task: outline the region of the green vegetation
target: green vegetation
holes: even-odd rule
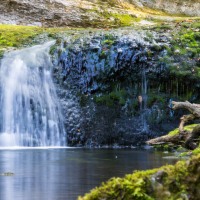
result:
[[[0,48],[14,47],[18,47],[28,42],[31,42],[35,36],[42,33],[42,29],[37,27],[20,26],[8,25],[0,25]]]
[[[136,17],[132,15],[126,14],[122,14],[116,13],[118,14],[111,14],[111,18],[112,16],[115,20],[115,21],[118,25],[123,27],[124,26],[129,26],[133,25],[134,22],[138,22],[142,19]]]
[[[161,94],[157,94],[149,93],[147,101],[147,106],[150,107],[154,104],[157,103],[162,104],[162,106],[165,106],[166,104],[167,103],[165,98],[167,97],[165,96],[164,96]]]
[[[190,131],[194,130],[192,129],[198,125],[199,124],[192,124],[187,126],[186,127],[185,125],[184,130]],[[169,136],[173,136],[179,134],[179,129],[178,128],[168,133]]]
[[[194,149],[192,152],[193,155],[197,155],[200,154],[200,144],[197,149],[196,147],[195,151]]]
[[[197,79],[197,81],[200,77],[200,67],[199,63],[200,55],[200,32],[199,28],[200,24],[199,20],[195,21],[187,22],[177,22],[177,24],[175,24],[175,30],[177,29],[176,33],[174,34],[170,49],[168,49],[168,55],[171,56],[175,56],[174,59],[171,59],[170,69],[171,73],[180,78],[189,77],[189,79]],[[177,63],[178,60],[178,65]]]
[[[30,26],[9,25],[0,25],[0,57],[1,57],[6,49],[11,48],[19,48],[25,46],[29,46],[36,43],[34,40],[36,37],[42,34],[47,34],[47,37],[52,38],[57,38],[58,34],[61,33],[65,32],[69,30],[68,28],[45,28]]]
[[[127,93],[126,91],[122,89],[122,90],[117,91],[113,91],[108,94],[106,94],[99,96],[95,96],[94,101],[95,99],[95,102],[102,105],[106,105],[112,107],[112,106],[118,104],[116,105],[121,105],[121,106],[125,105],[126,101]]]
[[[199,170],[200,164],[200,155],[193,157],[188,161],[180,161],[174,166],[170,165],[162,167],[161,168],[152,170],[135,172],[135,173],[127,175],[123,178],[113,178],[106,183],[104,183],[98,188],[94,189],[83,197],[77,198],[80,200],[101,200],[122,199],[126,200],[130,199],[139,200],[152,200],[156,199],[169,200],[181,199],[179,200],[190,199],[195,199],[199,196],[200,178]]]
[[[169,24],[163,23],[159,23],[154,30],[159,31],[157,32],[161,31],[172,30],[172,26]]]

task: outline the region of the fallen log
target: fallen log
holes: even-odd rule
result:
[[[163,136],[153,139],[150,140],[146,142],[147,144],[152,145],[164,144],[168,143],[172,143],[178,145],[183,144],[181,143],[185,143],[184,142],[188,136],[188,132],[186,131],[182,132],[181,134],[171,135],[167,135]]]
[[[153,139],[152,139],[146,142],[148,143],[146,144],[153,145],[164,143],[172,143],[176,145],[181,145],[185,147],[185,148],[192,149],[192,150],[196,148],[197,147],[199,142],[198,138],[200,137],[200,125],[197,125],[192,131],[184,130],[184,125],[190,121],[200,118],[200,104],[192,104],[189,102],[188,101],[184,102],[178,102],[172,101],[172,105],[173,105],[172,109],[175,110],[180,109],[184,109],[188,110],[191,114],[185,115],[180,118],[179,131],[179,133],[174,135],[167,135]]]

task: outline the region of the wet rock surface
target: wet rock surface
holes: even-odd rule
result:
[[[124,146],[139,145],[151,138],[165,133],[175,127],[179,114],[175,118],[171,119],[170,114],[170,110],[167,105],[171,95],[167,88],[171,83],[169,79],[169,70],[167,65],[159,60],[166,54],[166,46],[170,46],[170,41],[168,33],[160,35],[153,32],[153,37],[149,38],[147,32],[139,30],[128,30],[124,29],[122,30],[103,32],[99,31],[89,32],[75,33],[58,42],[56,46],[52,47],[54,67],[54,79],[57,86],[65,117],[69,145],[74,146],[79,146],[100,147],[106,145],[115,146]],[[141,95],[141,102],[137,99]]]

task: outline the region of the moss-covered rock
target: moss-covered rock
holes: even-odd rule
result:
[[[199,199],[200,195],[199,186],[200,188],[200,155],[193,157],[187,161],[180,161],[173,166],[170,165],[162,167],[161,168],[152,170],[135,172],[132,174],[127,175],[123,178],[113,178],[107,182],[102,184],[99,188],[94,189],[83,197],[77,198],[80,200],[105,200],[122,199],[127,200],[131,199],[138,200],[158,200],[160,199],[165,200],[169,199],[173,200],[182,199],[188,199],[195,200]]]

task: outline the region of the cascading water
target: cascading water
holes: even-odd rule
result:
[[[145,71],[143,68],[142,75],[142,91],[143,101],[143,105],[141,111],[142,114],[141,115],[142,122],[143,126],[143,128],[142,132],[148,133],[149,130],[146,118],[147,112],[147,84],[148,84]]]
[[[51,76],[51,66],[52,66],[50,57],[48,53],[50,46],[55,42],[49,42],[43,45],[40,45],[22,50],[9,53],[2,60],[0,72],[0,146],[66,146],[66,136],[61,111]]]

